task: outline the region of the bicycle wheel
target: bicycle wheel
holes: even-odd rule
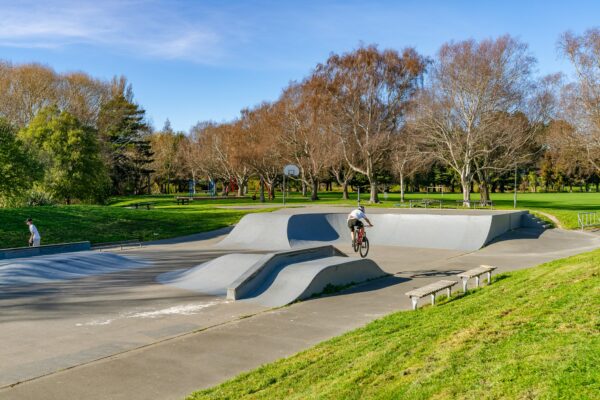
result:
[[[363,239],[359,250],[360,254],[361,257],[364,258],[366,257],[369,251],[369,242],[367,237],[365,236]]]

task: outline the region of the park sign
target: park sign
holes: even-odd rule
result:
[[[286,176],[298,176],[300,173],[299,167],[293,164],[288,164],[290,165],[286,165],[283,170],[283,174]]]

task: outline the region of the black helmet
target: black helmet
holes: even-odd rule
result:
[[[363,212],[365,211],[365,207],[361,205],[357,207],[359,208],[358,209]]]

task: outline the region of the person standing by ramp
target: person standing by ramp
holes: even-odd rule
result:
[[[30,234],[29,245],[35,247],[39,247],[41,243],[41,237],[38,231],[31,218],[26,219],[26,223],[29,227]]]

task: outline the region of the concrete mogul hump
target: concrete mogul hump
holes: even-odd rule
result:
[[[157,282],[183,289],[210,295],[225,296],[229,287],[265,255],[259,254],[245,254],[235,253],[222,256],[189,269],[184,269],[167,272],[160,275],[156,278]]]
[[[26,258],[12,259],[0,262],[0,286],[17,286],[46,283],[81,278],[88,276],[104,274],[130,269],[148,267],[149,263],[134,257],[93,251],[78,252]]]
[[[268,307],[276,307],[285,305],[300,299],[305,299],[322,292],[328,285],[338,286],[358,283],[386,275],[372,260],[351,258],[332,246],[317,246],[263,254],[231,254],[220,257],[190,269],[168,272],[158,276],[157,281],[163,284],[170,285],[183,289],[211,295],[227,296],[229,300],[241,300],[255,302]]]

